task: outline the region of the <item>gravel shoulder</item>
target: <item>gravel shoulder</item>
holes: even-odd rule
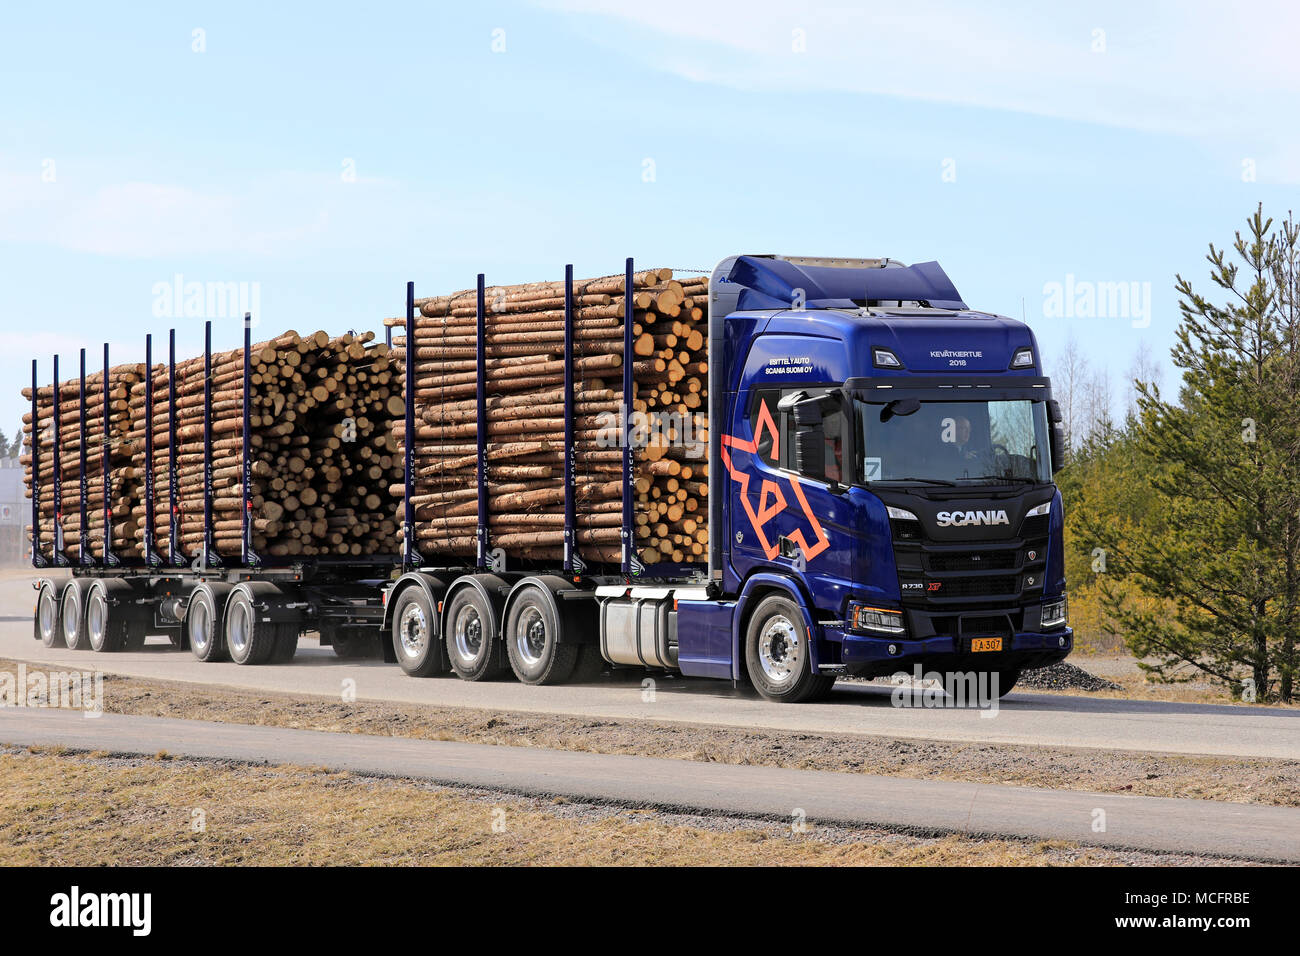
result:
[[[847,734],[817,734],[515,712],[366,701],[274,693],[105,674],[104,709],[112,713],[214,721],[348,733],[358,733],[726,763],[1080,790],[1300,807],[1300,761],[1098,751],[1094,749],[960,743]],[[0,672],[16,673],[16,662],[0,660]]]

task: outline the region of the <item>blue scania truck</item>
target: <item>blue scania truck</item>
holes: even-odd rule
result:
[[[48,645],[138,649],[147,634],[166,634],[204,660],[271,663],[292,659],[301,631],[316,631],[337,650],[370,639],[409,674],[483,680],[509,670],[530,685],[579,679],[611,664],[748,683],[769,700],[796,702],[824,698],[838,676],[869,677],[914,671],[997,675],[999,692],[1009,691],[1022,671],[1061,661],[1072,649],[1065,590],[1062,499],[1052,480],[1064,452],[1062,421],[1032,332],[1024,323],[968,308],[939,264],[738,254],[718,263],[708,288],[708,564],[644,566],[634,550],[631,424],[624,421],[622,565],[584,567],[574,550],[573,472],[565,480],[565,557],[562,564],[487,559],[486,461],[480,453],[478,558],[459,566],[431,565],[416,551],[412,485],[415,414],[407,391],[405,539],[401,554],[348,564],[236,562],[210,566],[204,554],[160,566],[77,564],[69,580],[39,579],[33,635]],[[565,295],[566,406],[573,408],[572,280]],[[624,315],[633,316],[633,265],[627,260]],[[415,340],[414,289],[407,284],[407,335]],[[478,347],[481,421],[485,351]],[[44,568],[60,562],[35,550],[33,563]],[[631,395],[631,363],[624,363],[624,395]],[[632,355],[631,323],[626,321],[625,355]],[[479,329],[484,310],[480,275]]]
[[[709,547],[707,569],[676,577],[637,567],[624,529],[624,573],[614,579],[562,574],[503,579],[502,575],[413,569],[387,591],[385,621],[397,659],[409,673],[436,672],[435,652],[444,647],[457,674],[475,677],[474,662],[499,653],[521,680],[535,684],[564,679],[586,664],[657,668],[751,684],[762,696],[779,701],[811,701],[827,695],[837,676],[870,677],[914,670],[997,674],[1003,694],[1023,671],[1060,661],[1072,650],[1064,579],[1062,502],[1051,478],[1063,459],[1063,427],[1032,331],[1022,322],[969,309],[938,264],[740,254],[720,261],[709,285]]]

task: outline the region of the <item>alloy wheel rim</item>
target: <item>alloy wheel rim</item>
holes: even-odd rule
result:
[[[467,604],[458,611],[453,629],[454,643],[458,657],[468,665],[479,659],[484,644],[483,623],[477,608]]]
[[[250,640],[249,613],[248,606],[240,602],[231,611],[230,623],[228,627],[227,640],[232,652],[238,656],[242,656]]]
[[[423,653],[428,641],[428,622],[423,608],[416,602],[407,607],[403,613],[400,624],[400,641],[403,652],[408,657],[414,659],[419,657]]]
[[[515,644],[517,652],[524,663],[530,666],[534,666],[540,663],[545,650],[547,634],[545,621],[539,608],[535,606],[528,606],[520,613],[515,630]]]
[[[210,640],[210,615],[206,603],[200,601],[191,609],[189,617],[189,634],[192,647],[202,651],[207,648]]]
[[[795,626],[783,615],[777,615],[769,621],[761,634],[758,647],[760,664],[767,679],[776,685],[790,682],[798,671],[803,653],[803,643]]]
[[[94,593],[89,600],[87,610],[87,630],[92,647],[98,649],[103,646],[106,626],[106,613],[107,609],[102,596]]]

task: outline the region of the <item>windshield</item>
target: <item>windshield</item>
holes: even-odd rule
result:
[[[923,400],[912,414],[894,414],[910,410],[905,403],[868,402],[857,399],[855,403],[860,429],[858,473],[865,482],[913,480],[962,483],[995,483],[1020,480],[1039,482],[1051,481],[1049,435],[1045,404],[1041,401],[1007,400],[944,402]]]

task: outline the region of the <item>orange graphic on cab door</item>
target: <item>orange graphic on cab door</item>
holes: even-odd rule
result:
[[[763,527],[788,506],[779,483],[763,477],[759,492],[758,508],[754,507],[748,494],[751,475],[735,467],[729,449],[734,448],[758,457],[758,449],[763,431],[767,429],[772,439],[772,461],[779,461],[779,434],[765,400],[760,405],[753,439],[749,441],[725,434],[721,436],[721,457],[730,477],[741,485],[740,498],[752,528],[769,560],[777,558],[780,545],[770,542]],[[791,489],[816,537],[816,543],[810,546],[802,529],[795,530],[788,537],[797,544],[806,560],[814,557],[829,547],[829,539],[809,506],[799,481],[792,477],[790,481]]]

